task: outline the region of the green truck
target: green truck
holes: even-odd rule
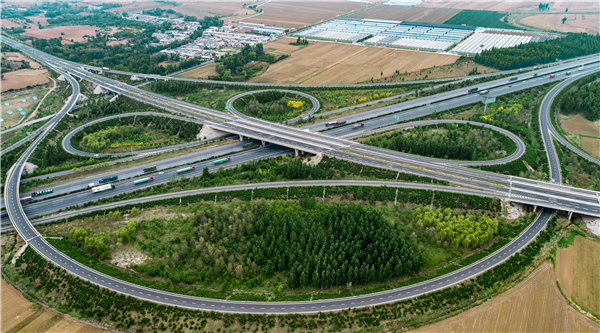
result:
[[[226,157],[226,158],[219,159],[214,161],[213,163],[216,164],[224,163],[229,161],[231,160],[230,157]]]
[[[187,167],[180,169],[176,170],[177,173],[181,173],[190,171],[195,170],[195,166],[189,166],[191,167]]]
[[[148,182],[148,181],[152,181],[153,179],[153,177],[151,176],[143,178],[142,178],[134,181],[134,184],[138,184]]]

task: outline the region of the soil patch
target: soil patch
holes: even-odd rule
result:
[[[351,15],[351,17],[386,20],[405,21],[423,22],[432,23],[443,23],[457,14],[461,9],[452,9],[432,8],[418,7],[390,6],[382,5]]]
[[[551,263],[545,262],[522,282],[512,289],[496,297],[477,307],[456,316],[440,322],[417,329],[413,332],[598,332],[600,326],[579,313],[567,304],[557,287]]]
[[[574,250],[573,246],[568,248],[559,248],[557,252],[557,259],[556,276],[562,290],[566,297],[570,298],[572,297],[573,283],[573,262]]]
[[[580,144],[581,148],[595,157],[600,159],[600,139],[591,138],[587,137],[581,137],[580,140]]]
[[[467,1],[445,0],[429,0],[420,4],[419,7],[440,8],[468,9],[471,10],[485,10],[492,11],[509,12],[517,8],[524,7],[538,6],[539,2],[527,1]]]
[[[16,289],[7,283],[2,278],[1,285],[1,293],[2,303],[1,310],[2,332],[82,332],[96,333],[97,332],[107,332],[93,326],[72,320],[61,314],[30,302]]]
[[[189,78],[208,78],[208,76],[213,75],[217,75],[219,74],[216,69],[216,64],[212,63],[211,64],[203,65],[193,69],[183,72],[179,74],[175,75],[176,77]]]
[[[41,39],[48,39],[61,37],[69,41],[73,40],[75,42],[83,42],[87,40],[84,37],[85,35],[90,36],[96,36],[96,30],[102,29],[95,26],[76,25],[74,26],[63,26],[51,28],[37,29],[32,28],[21,34],[25,36],[29,36]]]
[[[598,315],[600,314],[600,264],[600,242],[595,241],[576,235],[574,244],[573,271],[573,292],[572,297],[574,301],[588,310]]]
[[[592,122],[580,115],[577,115],[567,120],[561,121],[561,126],[566,132],[582,134],[596,137],[600,137],[600,128]]]
[[[175,9],[177,11],[187,15],[191,15],[200,18],[206,15],[211,16],[216,14],[221,16],[232,15],[250,15],[256,13],[251,9],[243,8],[243,5],[249,1],[244,2],[243,0],[237,1],[222,1],[214,1],[191,2],[185,3]]]
[[[46,69],[23,69],[4,74],[4,79],[2,79],[2,92],[11,89],[17,90],[20,89],[25,88],[28,86],[34,86],[47,83],[49,82],[48,73]]]
[[[403,73],[410,72],[430,67],[451,64],[457,60],[458,56],[436,54],[434,53],[365,46],[326,42],[315,42],[308,46],[292,53],[290,57],[271,65],[265,73],[250,80],[251,82],[280,83],[329,84],[343,84],[360,82],[392,75],[396,70]]]
[[[563,32],[572,32],[579,33],[586,32],[592,34],[597,34],[600,30],[600,14],[577,14],[563,13],[561,14],[544,14],[528,16],[518,21],[520,23],[542,29]],[[567,19],[563,25],[562,20],[565,16]]]
[[[337,16],[370,6],[371,4],[337,0],[319,1],[296,1],[272,0],[260,7],[265,12],[247,19],[243,19],[243,21],[278,26],[299,28],[314,24],[337,17]]]

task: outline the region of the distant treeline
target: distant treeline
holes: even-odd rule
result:
[[[526,67],[554,62],[558,59],[562,60],[591,54],[600,52],[600,35],[590,35],[586,33],[569,33],[564,37],[548,40],[543,42],[523,44],[517,46],[506,48],[495,48],[484,51],[474,59],[476,63],[502,70],[516,69]]]
[[[589,120],[592,121],[600,120],[600,81],[598,81],[600,74],[595,73],[580,80],[577,89],[566,92],[560,100],[558,104],[561,113],[566,114],[580,114]]]

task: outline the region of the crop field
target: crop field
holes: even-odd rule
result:
[[[159,8],[164,9],[173,8],[173,6],[168,4],[163,3],[156,1],[151,1],[145,0],[147,1],[116,1],[124,6],[110,9],[106,10],[108,12],[129,12],[140,11]]]
[[[570,118],[571,119],[561,121],[561,125],[563,129],[567,132],[580,134],[592,136],[596,137],[600,137],[600,128],[592,122],[580,115],[575,116]]]
[[[448,9],[434,8],[416,7],[390,6],[382,5],[351,15],[351,17],[388,20],[403,21],[425,22],[430,23],[443,23],[461,11],[458,9]]]
[[[436,54],[434,53],[384,48],[325,42],[316,42],[306,47],[293,52],[289,58],[271,65],[264,74],[250,80],[251,82],[282,83],[325,84],[336,84],[360,82],[378,78],[391,75],[397,70],[401,72],[410,72],[430,67],[450,64],[455,62],[458,58],[457,56]],[[278,44],[272,43],[268,47],[278,48]]]
[[[101,29],[95,26],[78,25],[74,26],[64,26],[52,28],[38,29],[29,29],[25,32],[20,35],[29,36],[42,39],[48,39],[62,37],[63,39],[76,41],[81,42],[86,41],[83,36],[85,35],[92,36],[96,36],[96,30]],[[64,35],[60,34],[64,32]]]
[[[203,65],[185,72],[175,75],[176,77],[189,78],[208,78],[209,75],[218,75],[218,72],[216,70],[216,64],[212,63],[212,64]]]
[[[33,86],[47,83],[49,82],[48,75],[48,71],[45,69],[22,69],[16,71],[5,73],[2,82],[2,90],[3,92],[10,89],[14,89],[16,90],[24,88],[28,86]]]
[[[219,1],[212,0],[214,1],[189,2],[185,2],[180,6],[174,8],[175,11],[183,13],[183,14],[195,16],[199,18],[206,16],[218,15],[222,16],[231,15],[250,15],[255,13],[253,10],[244,8],[242,7],[246,2],[241,0],[239,1]]]
[[[516,8],[538,6],[539,2],[531,1],[491,1],[487,0],[481,1],[443,0],[429,0],[420,4],[419,7],[438,8],[470,9],[475,10],[498,11],[509,12]]]
[[[579,304],[596,314],[600,314],[600,287],[600,267],[598,264],[600,261],[600,243],[589,239],[577,236],[574,244],[575,252],[573,258],[573,294],[572,298]]]
[[[62,314],[32,303],[28,300],[17,290],[2,279],[1,284],[2,312],[1,310],[2,332],[79,332],[94,333],[107,332],[95,327],[72,320],[66,317]]]
[[[419,328],[412,332],[598,332],[600,325],[583,316],[567,304],[557,287],[551,263],[545,262],[523,281],[510,290],[476,307],[456,316],[437,323]]]
[[[562,14],[542,14],[529,16],[519,20],[519,23],[538,28],[562,32],[573,32],[578,33],[585,32],[595,34],[600,31],[600,14]],[[562,21],[565,16],[567,19],[563,25]]]
[[[557,266],[555,270],[556,278],[560,285],[562,291],[566,297],[571,298],[573,290],[573,265],[574,247],[569,247],[567,248],[559,248],[557,252]]]
[[[600,139],[585,137],[581,137],[580,140],[580,146],[587,152],[588,152],[595,157],[600,159]]]
[[[502,19],[507,14],[500,12],[495,11],[473,10],[463,10],[443,23],[448,24],[454,24],[458,25],[463,24],[474,26],[494,28],[509,29],[515,29],[515,27],[506,23]]]
[[[244,20],[248,22],[287,27],[299,28],[318,23],[322,21],[331,19],[343,14],[367,7],[365,3],[352,2],[339,0],[323,1],[319,0],[315,1],[293,1],[273,0],[260,7],[265,11],[260,14]]]

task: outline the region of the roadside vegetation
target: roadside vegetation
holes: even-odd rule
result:
[[[263,67],[284,59],[290,55],[282,54],[278,56],[265,53],[261,42],[255,46],[245,45],[238,53],[228,54],[220,58],[215,60],[217,75],[209,75],[208,80],[227,81],[245,81],[250,78],[251,78],[257,73],[263,70]],[[257,64],[253,64],[256,60]]]
[[[276,90],[272,90],[248,95],[241,97],[234,101],[233,106],[236,110],[250,116],[272,121],[284,121],[295,117],[311,109],[313,105],[311,101],[305,97],[296,94],[284,92]]]
[[[457,124],[447,123],[441,124],[418,126],[408,129],[395,130],[381,134],[375,134],[369,137],[357,139],[357,141],[373,146],[401,152],[437,158],[443,159],[477,161],[498,159],[503,156],[503,151],[508,155],[512,154],[516,149],[515,143],[507,137],[493,130],[471,124]]]
[[[133,116],[107,120],[87,127],[74,135],[71,141],[74,148],[95,153],[115,153],[148,149],[179,144],[196,140],[196,135],[200,132],[202,125],[196,123],[163,117],[151,116]]]
[[[566,36],[541,42],[522,44],[517,46],[506,48],[495,48],[491,50],[486,50],[475,56],[474,60],[476,63],[502,70],[516,69],[555,62],[558,59],[563,60],[597,53],[600,48],[600,35],[590,35],[586,33],[567,33]]]

